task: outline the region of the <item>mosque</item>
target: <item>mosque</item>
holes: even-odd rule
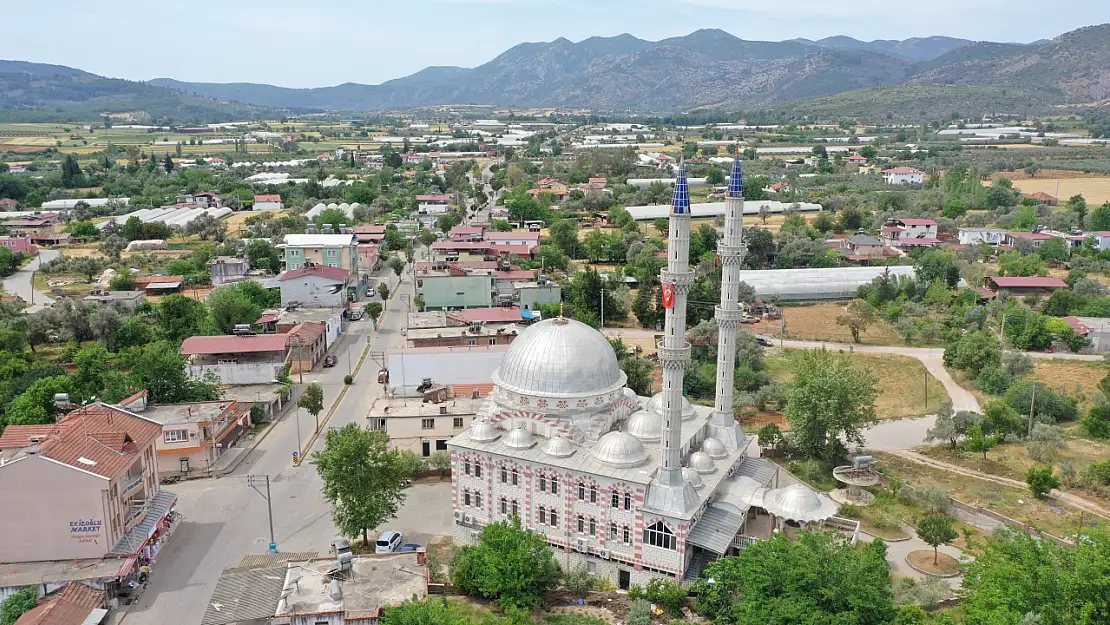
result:
[[[797,482],[780,489],[778,467],[749,450],[754,438],[743,433],[732,412],[736,336],[742,315],[738,300],[739,273],[744,253],[742,172],[738,155],[730,172],[724,235],[718,248],[722,270],[722,297],[715,313],[719,334],[715,407],[692,406],[682,395],[682,377],[691,352],[685,339],[686,297],[694,276],[689,264],[690,204],[685,168],[680,168],[670,213],[667,267],[660,273],[666,311],[664,338],[657,350],[663,369],[663,391],[650,398],[638,397],[629,387],[606,337],[587,325],[561,317],[534,324],[512,343],[493,379],[495,387],[468,430],[450,440],[455,544],[473,544],[486,524],[517,516],[525,527],[547,539],[564,570],[584,568],[623,589],[657,578],[691,581],[714,559],[735,553],[786,524],[822,523],[834,515],[836,504]]]

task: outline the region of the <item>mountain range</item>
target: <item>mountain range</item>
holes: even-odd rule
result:
[[[290,110],[368,111],[402,109],[443,104],[484,104],[545,107],[579,107],[602,111],[672,112],[706,108],[743,109],[788,107],[797,101],[851,103],[844,98],[866,99],[877,93],[913,108],[913,94],[929,94],[930,107],[957,107],[967,98],[984,112],[1028,112],[1053,104],[1094,102],[1110,99],[1110,23],[1071,31],[1051,40],[1026,44],[971,41],[947,37],[865,41],[839,36],[814,41],[803,39],[775,42],[742,40],[722,30],[710,29],[653,42],[625,34],[612,37],[592,37],[576,43],[563,38],[548,43],[522,43],[476,68],[438,66],[377,85],[349,83],[323,88],[295,89],[255,83],[200,83],[161,78],[144,83],[104,78],[68,67],[0,60],[0,118],[6,117],[3,109],[64,115],[74,111],[119,111],[148,99],[159,103],[159,111],[146,111],[155,117],[261,115]]]

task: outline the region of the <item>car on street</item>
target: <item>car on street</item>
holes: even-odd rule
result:
[[[773,347],[774,343],[771,339],[761,336],[756,338],[759,345],[766,347]]]
[[[323,367],[328,368],[336,366],[337,362],[337,356],[333,355],[329,355],[325,357],[323,363]]]
[[[376,289],[373,287],[369,287],[366,294],[367,297],[375,297],[376,295]]]
[[[421,548],[421,544],[409,543],[403,545],[396,550],[399,552],[413,552],[417,551]]]

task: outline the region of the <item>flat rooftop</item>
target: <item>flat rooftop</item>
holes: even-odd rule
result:
[[[159,423],[163,425],[181,423],[197,423],[215,420],[229,408],[235,402],[229,401],[203,402],[180,404],[150,405],[141,413],[143,417]]]
[[[519,335],[526,328],[514,323],[485,323],[480,326],[480,332],[471,332],[468,325],[462,325],[449,327],[411,328],[406,333],[407,340],[427,340],[445,337],[460,337],[465,336],[473,338],[486,338],[500,334],[514,334]]]
[[[337,559],[331,558],[288,562],[283,594],[289,593],[277,603],[276,617],[296,615],[302,618],[307,614],[344,612],[346,620],[377,618],[381,609],[402,603],[414,596],[421,599],[427,595],[426,567],[419,563],[416,551],[402,554],[365,555],[353,559],[353,570],[346,579],[339,579],[341,597],[337,600],[331,596],[329,572],[337,567]]]
[[[298,308],[292,311],[281,310],[274,313],[278,318],[278,323],[283,324],[295,324],[307,322],[325,323],[334,316],[343,312],[344,307],[337,307],[333,308]],[[268,314],[273,311],[267,311]]]
[[[439,403],[424,403],[418,398],[390,398],[382,397],[375,400],[370,411],[370,416],[383,417],[417,417],[474,415],[485,400],[466,397],[452,399]],[[441,412],[441,408],[446,408],[447,412]]]
[[[0,563],[0,587],[21,587],[53,582],[62,583],[67,582],[117,578],[135,563],[133,558],[109,558],[99,559],[8,563]]]
[[[284,388],[285,384],[253,384],[251,385],[239,385],[222,388],[221,393],[226,400],[245,402],[267,402],[273,400],[276,393]]]
[[[424,328],[439,328],[447,326],[446,311],[429,311],[427,312],[412,312],[408,314],[408,326],[410,333],[413,329]]]

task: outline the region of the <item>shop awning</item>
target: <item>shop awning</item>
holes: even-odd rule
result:
[[[111,551],[112,554],[127,555],[138,553],[158,528],[159,524],[172,508],[177,500],[177,496],[171,492],[159,490],[151,500],[147,512],[142,521],[124,535]]]

